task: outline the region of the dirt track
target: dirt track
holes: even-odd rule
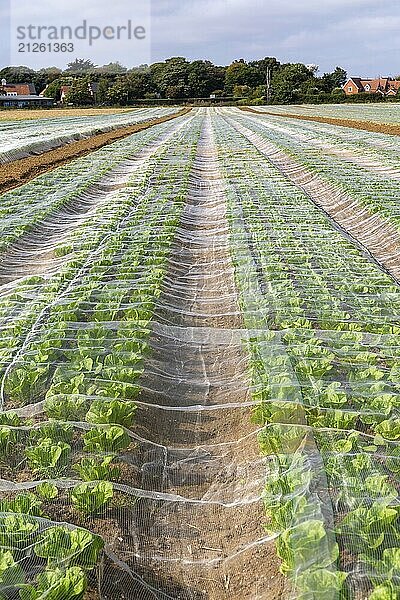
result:
[[[241,110],[256,114],[300,120],[310,121],[328,124],[367,131],[392,135],[400,136],[400,125],[387,125],[364,121],[341,119],[322,117],[298,115],[287,113],[277,113],[262,111],[258,111],[250,107],[240,107]]]
[[[110,132],[95,135],[87,139],[71,143],[56,149],[37,156],[33,156],[15,161],[7,164],[2,167],[0,173],[0,193],[3,193],[11,189],[19,186],[45,172],[53,169],[74,159],[88,154],[102,147],[158,124],[168,121],[188,113],[192,109],[184,109],[175,114],[150,120],[139,124],[114,130]]]

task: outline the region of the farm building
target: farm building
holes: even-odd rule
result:
[[[0,85],[0,107],[9,108],[43,107],[49,107],[53,105],[54,101],[52,98],[47,98],[37,95],[36,92],[35,85],[31,83],[12,84],[8,83],[3,79]]]
[[[7,108],[28,108],[26,107],[35,108],[40,107],[40,108],[53,106],[54,102],[53,98],[47,98],[35,95],[6,95],[2,94],[0,97],[0,107]]]

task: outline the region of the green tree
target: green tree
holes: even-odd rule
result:
[[[69,104],[70,103],[76,106],[84,106],[88,105],[93,104],[93,98],[89,90],[89,80],[86,78],[81,78],[74,81],[69,92],[66,97],[66,103]]]
[[[346,83],[347,79],[347,71],[342,68],[338,66],[337,66],[333,72],[332,75],[333,88],[338,88],[342,86]]]
[[[248,98],[252,97],[253,89],[246,85],[236,85],[233,90],[233,96],[236,98]]]
[[[107,64],[95,68],[96,72],[98,72],[102,74],[122,74],[127,72],[127,68],[123,66],[118,62],[111,62]]]
[[[67,64],[66,72],[77,73],[86,73],[90,72],[94,70],[96,66],[92,61],[88,59],[84,59],[76,58],[75,60]]]
[[[31,82],[37,77],[37,73],[33,70],[28,67],[24,66],[12,66],[3,68],[0,72],[0,79],[6,79],[7,83],[20,83]]]
[[[58,79],[62,74],[62,70],[56,67],[47,67],[49,68],[44,68],[39,70],[37,74],[38,75],[46,79],[48,84]]]
[[[280,62],[276,58],[272,57],[266,57],[260,60],[250,62],[249,66],[256,69],[257,73],[258,85],[266,85],[268,76],[272,78],[275,73],[280,69]]]
[[[187,79],[190,90],[190,97],[194,97],[198,98],[210,96],[214,90],[218,89],[224,86],[225,72],[224,68],[215,66],[212,62],[208,61],[197,60],[191,63],[188,68],[188,77]]]
[[[97,97],[97,101],[99,104],[103,104],[108,102],[108,97],[107,95],[110,88],[112,84],[108,78],[103,77],[99,80],[98,84]]]
[[[156,63],[150,66],[150,71],[156,88],[164,98],[187,98],[190,94],[190,87],[188,83],[189,65],[190,64],[184,57],[174,57],[162,63]]]
[[[286,104],[297,102],[301,100],[303,91],[310,86],[314,85],[316,78],[304,64],[298,63],[284,65],[279,71],[277,71],[272,79],[272,98],[274,102]]]
[[[322,88],[327,92],[332,92],[336,88],[341,88],[347,80],[347,72],[340,67],[336,67],[332,73],[325,73],[321,79]]]
[[[121,78],[117,81],[110,87],[106,93],[106,98],[108,103],[113,105],[126,106],[128,103],[129,92],[128,91],[128,87],[125,80]]]
[[[56,79],[50,83],[44,91],[44,96],[48,97],[53,98],[57,101],[61,100],[60,99],[62,83],[62,79]]]
[[[228,66],[226,70],[225,83],[225,88],[228,94],[232,94],[235,86],[247,86],[253,88],[260,84],[260,76],[256,67],[250,65],[242,59],[239,60],[235,61]]]
[[[131,71],[126,77],[126,83],[128,94],[128,101],[131,102],[136,99],[143,98],[150,94],[154,93],[155,89],[151,76],[150,69],[137,69]]]

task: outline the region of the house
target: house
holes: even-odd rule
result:
[[[42,107],[52,107],[55,101],[51,98],[47,98],[36,95],[35,85],[30,83],[12,84],[8,84],[4,78],[0,85],[0,107],[11,108]]]
[[[35,108],[52,107],[54,104],[54,99],[50,98],[47,98],[31,94],[27,95],[21,95],[23,94],[15,95],[0,95],[0,107],[7,108]]]
[[[92,97],[95,104],[97,103],[97,97],[99,84],[96,82],[92,82],[88,83],[88,88],[89,92]],[[63,85],[60,89],[60,99],[62,103],[65,103],[66,99],[66,97],[71,89],[72,85]]]
[[[100,85],[96,82],[92,82],[88,84],[90,94],[93,98],[93,101],[96,105],[97,101],[97,98],[99,86]]]
[[[375,94],[379,93],[383,96],[396,96],[400,87],[400,82],[389,77],[382,78],[382,77],[371,79],[364,79],[357,77],[352,77],[344,84],[343,89],[347,96],[355,95],[360,93]]]
[[[36,91],[34,83],[9,84],[3,79],[0,86],[0,95],[5,96],[21,96],[36,95]]]
[[[63,85],[60,89],[60,99],[63,104],[66,100],[66,97],[68,94],[71,88],[71,86]]]

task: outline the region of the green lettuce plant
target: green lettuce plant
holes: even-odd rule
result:
[[[71,567],[66,569],[57,568],[45,571],[37,576],[36,581],[36,585],[26,585],[19,591],[20,600],[82,600],[87,588],[87,578],[83,570],[78,567]]]
[[[105,481],[100,481],[94,485],[89,482],[82,483],[74,488],[71,492],[70,496],[74,508],[80,512],[87,514],[95,514],[104,508],[113,496],[113,486],[111,482]]]
[[[122,427],[118,426],[106,426],[102,427],[91,429],[84,434],[83,439],[85,450],[89,452],[117,452],[128,447],[130,443],[130,437]]]
[[[77,566],[86,570],[90,570],[94,568],[98,561],[100,553],[104,545],[102,538],[84,529],[79,528],[71,529],[65,526],[56,526],[48,529],[43,532],[34,546],[35,554],[39,557],[47,559],[48,567],[52,568],[62,566]]]
[[[9,550],[0,549],[0,593],[8,588],[19,586],[24,583],[24,574],[22,568],[15,560],[12,552]]]
[[[83,481],[116,480],[120,477],[120,470],[118,466],[112,464],[112,462],[115,458],[115,455],[109,455],[101,459],[93,458],[89,457],[83,459],[72,467],[79,475]]]
[[[115,424],[123,426],[127,428],[131,427],[134,421],[137,405],[131,401],[122,401],[116,399],[112,400],[95,400],[92,404],[85,418],[87,422],[98,424]]]
[[[69,444],[60,441],[56,443],[51,439],[47,438],[40,441],[37,445],[26,449],[26,454],[28,465],[33,471],[50,478],[61,474],[67,468],[70,457],[71,447]]]

